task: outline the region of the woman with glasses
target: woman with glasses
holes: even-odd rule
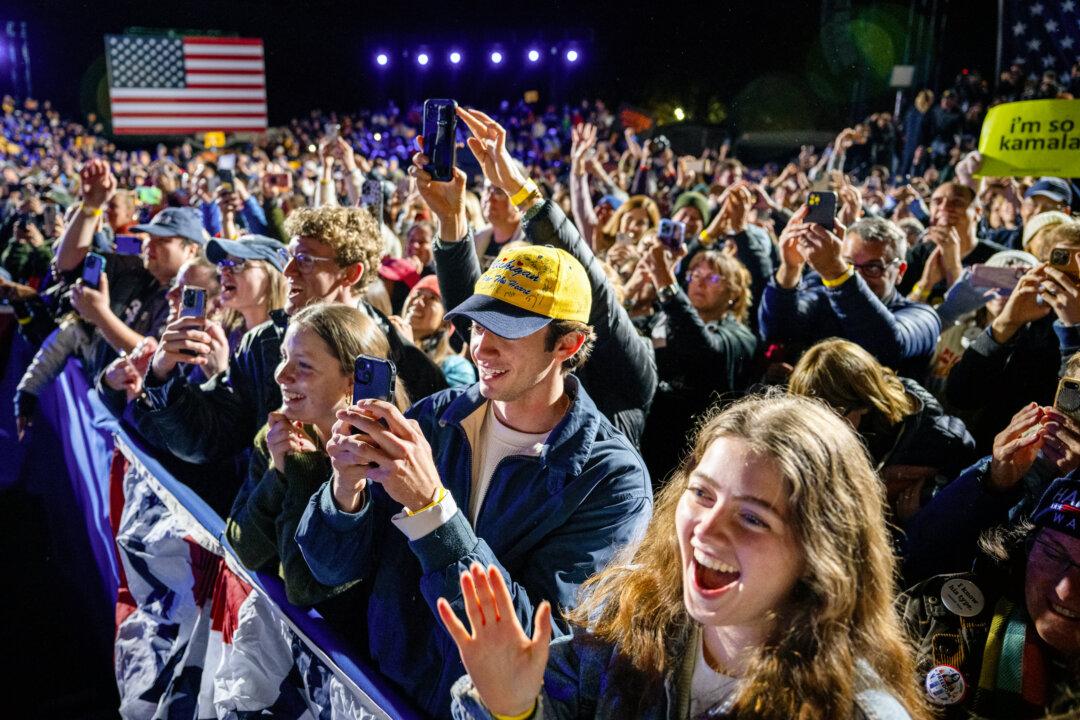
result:
[[[659,485],[674,468],[687,447],[687,439],[697,416],[717,400],[743,391],[750,384],[757,341],[747,323],[751,298],[751,277],[745,266],[728,253],[712,250],[698,253],[691,260],[686,275],[686,291],[682,290],[674,274],[680,256],[658,242],[647,247],[641,263],[656,290],[660,310],[652,324],[650,333],[656,359],[659,382],[642,438],[641,449],[655,484]]]
[[[981,554],[970,573],[937,576],[917,585],[902,596],[901,604],[910,634],[918,642],[917,671],[927,699],[940,707],[943,720],[973,717],[993,718],[1077,717],[1080,712],[1080,481],[1070,475],[1051,483],[1028,520],[996,530],[982,537]]]
[[[287,290],[283,270],[288,257],[285,247],[277,241],[259,235],[248,235],[235,240],[213,239],[207,246],[207,257],[217,265],[221,287],[221,304],[226,313],[221,324],[228,335],[231,349],[245,332],[269,320],[270,312],[284,307]]]

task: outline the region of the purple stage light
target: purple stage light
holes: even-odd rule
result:
[[[497,65],[501,63],[503,59],[502,53],[498,51],[493,51],[490,55],[490,59],[493,64]]]
[[[533,63],[538,62],[540,55],[539,51],[535,49],[529,49],[527,56],[528,60]]]
[[[449,61],[453,64],[460,64],[462,57],[461,53],[457,51],[452,51],[449,56]]]
[[[424,66],[428,64],[430,59],[428,53],[419,53],[417,56],[417,61],[419,65]]]
[[[571,63],[576,62],[579,58],[579,54],[575,49],[571,49],[566,52],[565,56],[567,61]]]
[[[380,66],[387,66],[389,59],[386,53],[380,53],[375,57],[376,63]]]

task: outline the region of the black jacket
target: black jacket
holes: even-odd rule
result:
[[[589,278],[592,294],[590,323],[596,334],[596,342],[589,360],[575,372],[599,410],[636,445],[644,429],[645,417],[657,385],[657,372],[652,350],[647,341],[638,335],[625,309],[619,304],[600,264],[582,239],[576,227],[555,203],[544,201],[530,210],[523,222],[524,231],[531,244],[553,246],[567,251],[583,265]],[[464,241],[453,243],[435,242],[436,269],[446,308],[449,312],[471,295],[481,273],[471,234]],[[461,319],[456,328],[468,338],[468,322]]]

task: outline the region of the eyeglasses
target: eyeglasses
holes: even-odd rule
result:
[[[307,274],[314,271],[317,262],[336,262],[334,258],[328,258],[315,256],[300,252],[293,252],[289,251],[289,258],[296,263],[299,270],[302,274]]]
[[[248,261],[245,259],[237,259],[229,257],[222,260],[216,263],[219,272],[227,269],[235,273],[243,272],[248,266]]]
[[[887,263],[880,261],[872,261],[867,263],[861,264],[854,263],[851,259],[845,257],[845,261],[851,263],[855,270],[866,278],[873,279],[881,278],[887,269],[900,264],[901,260],[897,258]]]
[[[1059,576],[1063,576],[1069,571],[1073,569],[1080,570],[1080,563],[1074,562],[1061,547],[1042,540],[1035,540],[1035,544],[1039,545],[1044,556],[1054,567],[1055,571]]]
[[[684,278],[688,285],[696,280],[702,281],[709,285],[716,285],[724,279],[722,275],[718,273],[710,273],[706,271],[689,271],[685,273]]]

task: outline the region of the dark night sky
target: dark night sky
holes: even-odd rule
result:
[[[850,99],[849,71],[821,31],[821,0],[694,4],[625,2],[606,4],[588,2],[464,3],[446,2],[373,4],[302,0],[287,3],[246,0],[195,2],[160,0],[39,0],[35,2],[0,0],[0,18],[29,21],[34,94],[50,98],[68,113],[81,113],[92,108],[98,83],[104,72],[102,35],[133,27],[217,30],[265,39],[271,120],[274,124],[314,108],[349,110],[389,96],[399,100],[444,95],[481,105],[537,87],[545,99],[573,99],[589,95],[650,106],[665,101],[681,104],[703,117],[710,97],[720,97],[729,113],[745,126],[829,125],[846,112]],[[993,60],[994,18],[963,17],[954,9],[953,33],[944,45],[947,76],[964,64],[988,68]],[[570,72],[561,64],[527,75],[520,53],[535,39],[549,47],[569,38],[584,42],[584,62]],[[419,74],[410,61],[395,57],[397,69],[377,74],[372,60],[377,48],[414,50],[429,41],[434,59],[431,69]],[[899,62],[908,4],[863,1],[855,7],[893,7],[873,17],[893,35],[893,61]],[[469,65],[454,75],[445,70],[445,51],[459,40]],[[503,42],[509,60],[495,72],[478,56],[496,42]],[[0,67],[0,87],[7,88],[7,69]]]

